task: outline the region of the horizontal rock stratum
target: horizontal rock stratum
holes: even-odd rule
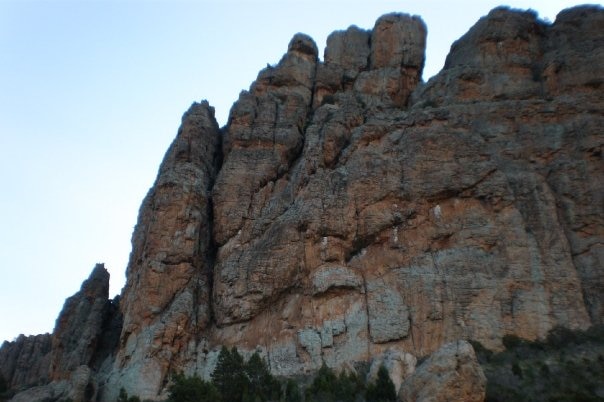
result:
[[[454,341],[475,340],[492,349],[501,349],[503,336],[512,334],[527,339],[543,338],[552,327],[584,328],[604,322],[604,133],[604,9],[596,6],[584,6],[562,11],[552,25],[538,20],[534,13],[500,8],[493,10],[453,44],[443,70],[426,83],[421,81],[427,28],[419,17],[393,13],[379,18],[371,31],[353,27],[330,34],[322,62],[312,38],[297,33],[279,64],[265,69],[232,107],[227,126],[220,128],[207,101],[191,105],[139,212],[125,286],[119,298],[108,300],[106,270],[98,265],[79,293],[67,300],[52,337],[21,338],[0,348],[0,371],[15,390],[41,382],[50,384],[22,392],[14,400],[67,397],[77,400],[114,402],[121,387],[145,400],[165,398],[170,373],[177,371],[209,377],[221,345],[235,346],[246,355],[258,350],[276,376],[307,375],[322,366],[351,367],[360,362],[385,362],[396,385],[421,381],[430,369],[405,382],[419,359]],[[477,389],[482,399],[485,387],[469,385],[464,393]]]

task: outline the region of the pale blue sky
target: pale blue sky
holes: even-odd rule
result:
[[[145,1],[141,0],[71,1],[0,0],[0,227],[0,340],[11,340],[20,333],[31,334],[50,332],[65,299],[76,291],[97,262],[104,262],[111,273],[111,294],[118,294],[123,285],[132,232],[140,203],[154,179],[164,153],[176,133],[182,115],[192,102],[207,99],[215,108],[220,125],[225,123],[231,106],[242,89],[247,89],[261,68],[278,62],[295,32],[305,32],[314,38],[322,54],[327,34],[353,24],[369,30],[380,15],[394,11],[420,15],[429,27],[425,79],[439,72],[451,44],[492,8],[503,3],[496,1],[296,1]],[[509,6],[535,9],[541,17],[553,20],[559,10],[582,2],[549,0],[545,1],[508,1]]]

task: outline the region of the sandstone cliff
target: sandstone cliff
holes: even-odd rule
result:
[[[453,45],[443,70],[427,83],[421,82],[427,29],[420,18],[395,13],[381,17],[370,32],[354,27],[330,35],[322,62],[313,39],[298,33],[279,63],[260,72],[257,79],[233,106],[227,126],[219,130],[208,102],[191,106],[141,208],[119,311],[104,313],[100,302],[82,287],[90,302],[82,307],[68,301],[54,332],[49,364],[49,379],[64,380],[76,366],[89,367],[94,399],[113,401],[120,387],[143,398],[160,399],[174,369],[209,377],[221,345],[236,345],[243,353],[261,352],[274,374],[288,376],[313,372],[324,362],[334,367],[374,361],[387,362],[398,385],[414,370],[416,360],[450,342],[468,338],[500,350],[502,336],[511,333],[527,339],[541,338],[556,325],[579,329],[604,321],[604,184],[603,144],[604,10],[586,6],[563,11],[551,26],[538,20],[533,13],[498,8],[485,17]],[[87,310],[85,339],[74,343],[74,323]],[[103,352],[94,357],[100,339],[120,330],[119,343],[104,342]],[[5,344],[0,356],[20,347]],[[97,296],[107,302],[105,290]]]

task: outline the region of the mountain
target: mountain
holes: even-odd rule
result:
[[[308,376],[324,363],[335,368],[386,361],[395,384],[400,385],[414,370],[416,363],[445,345],[431,361],[442,359],[442,350],[460,350],[473,357],[468,339],[493,350],[503,350],[503,336],[512,335],[529,340],[543,339],[552,328],[584,329],[604,322],[604,134],[604,8],[583,6],[562,11],[552,25],[538,20],[533,12],[496,8],[453,44],[442,71],[426,83],[421,81],[427,28],[418,16],[385,14],[369,32],[353,26],[330,34],[322,62],[312,38],[297,33],[280,62],[261,71],[249,90],[241,93],[224,128],[219,128],[209,102],[196,103],[183,115],[182,124],[159,169],[157,180],[142,203],[133,237],[126,284],[119,298],[108,299],[108,272],[98,264],[79,292],[67,300],[52,334],[21,338],[0,348],[0,373],[17,393],[13,401],[71,398],[75,401],[115,401],[122,386],[130,394],[154,400],[164,399],[171,372],[210,376],[222,345],[235,346],[246,356],[259,351],[275,376]]]

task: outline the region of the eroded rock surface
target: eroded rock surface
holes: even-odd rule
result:
[[[81,290],[66,300],[63,309],[56,322],[52,337],[52,349],[50,363],[50,375],[52,380],[69,379],[76,368],[91,364],[94,355],[102,337],[102,331],[108,305],[109,279],[109,273],[102,264],[97,264],[87,280],[82,283]]]
[[[51,334],[40,334],[42,335],[28,336],[21,335],[11,342],[5,341],[0,348],[0,374],[5,380],[9,389],[20,389],[37,384],[47,382],[49,379],[50,354],[51,348]]]
[[[417,367],[413,374],[406,379],[400,387],[399,400],[405,402],[483,402],[486,394],[486,378],[477,360],[472,346],[466,341],[458,341],[444,345],[430,356],[427,360]]]
[[[356,362],[386,364],[395,383],[429,381],[438,365],[456,363],[443,382],[470,381],[458,389],[460,399],[485,397],[467,344],[457,339],[474,339],[491,349],[500,349],[507,333],[535,340],[555,326],[582,328],[604,321],[604,182],[603,145],[604,10],[594,5],[563,11],[551,26],[537,19],[533,13],[499,8],[489,13],[452,46],[444,69],[427,83],[421,83],[427,29],[418,17],[392,13],[379,19],[371,31],[352,27],[329,36],[323,62],[311,37],[296,34],[279,64],[264,70],[233,106],[227,126],[219,130],[208,102],[192,105],[162,164],[155,185],[144,200],[135,232],[126,285],[118,305],[124,321],[119,341],[108,335],[89,366],[97,400],[113,401],[122,386],[131,394],[154,400],[164,397],[170,371],[177,370],[209,378],[221,346],[237,346],[244,355],[259,351],[275,375],[306,375],[325,363],[332,367],[349,367]],[[78,349],[73,365],[65,348],[53,367],[73,368],[89,359],[88,349]],[[112,313],[101,328],[121,328],[121,315]],[[417,358],[427,356],[446,345],[412,375]]]
[[[115,399],[121,386],[131,394],[156,397],[168,379],[169,370],[184,366],[188,360],[195,358],[195,348],[209,325],[211,316],[210,297],[213,265],[215,254],[211,233],[212,229],[210,192],[220,160],[220,132],[214,117],[214,111],[206,101],[192,105],[182,118],[182,124],[160,167],[156,181],[143,202],[132,240],[133,247],[127,271],[128,280],[122,294],[123,329],[121,335],[119,352],[106,381],[109,385],[104,390],[103,399],[108,400]]]

